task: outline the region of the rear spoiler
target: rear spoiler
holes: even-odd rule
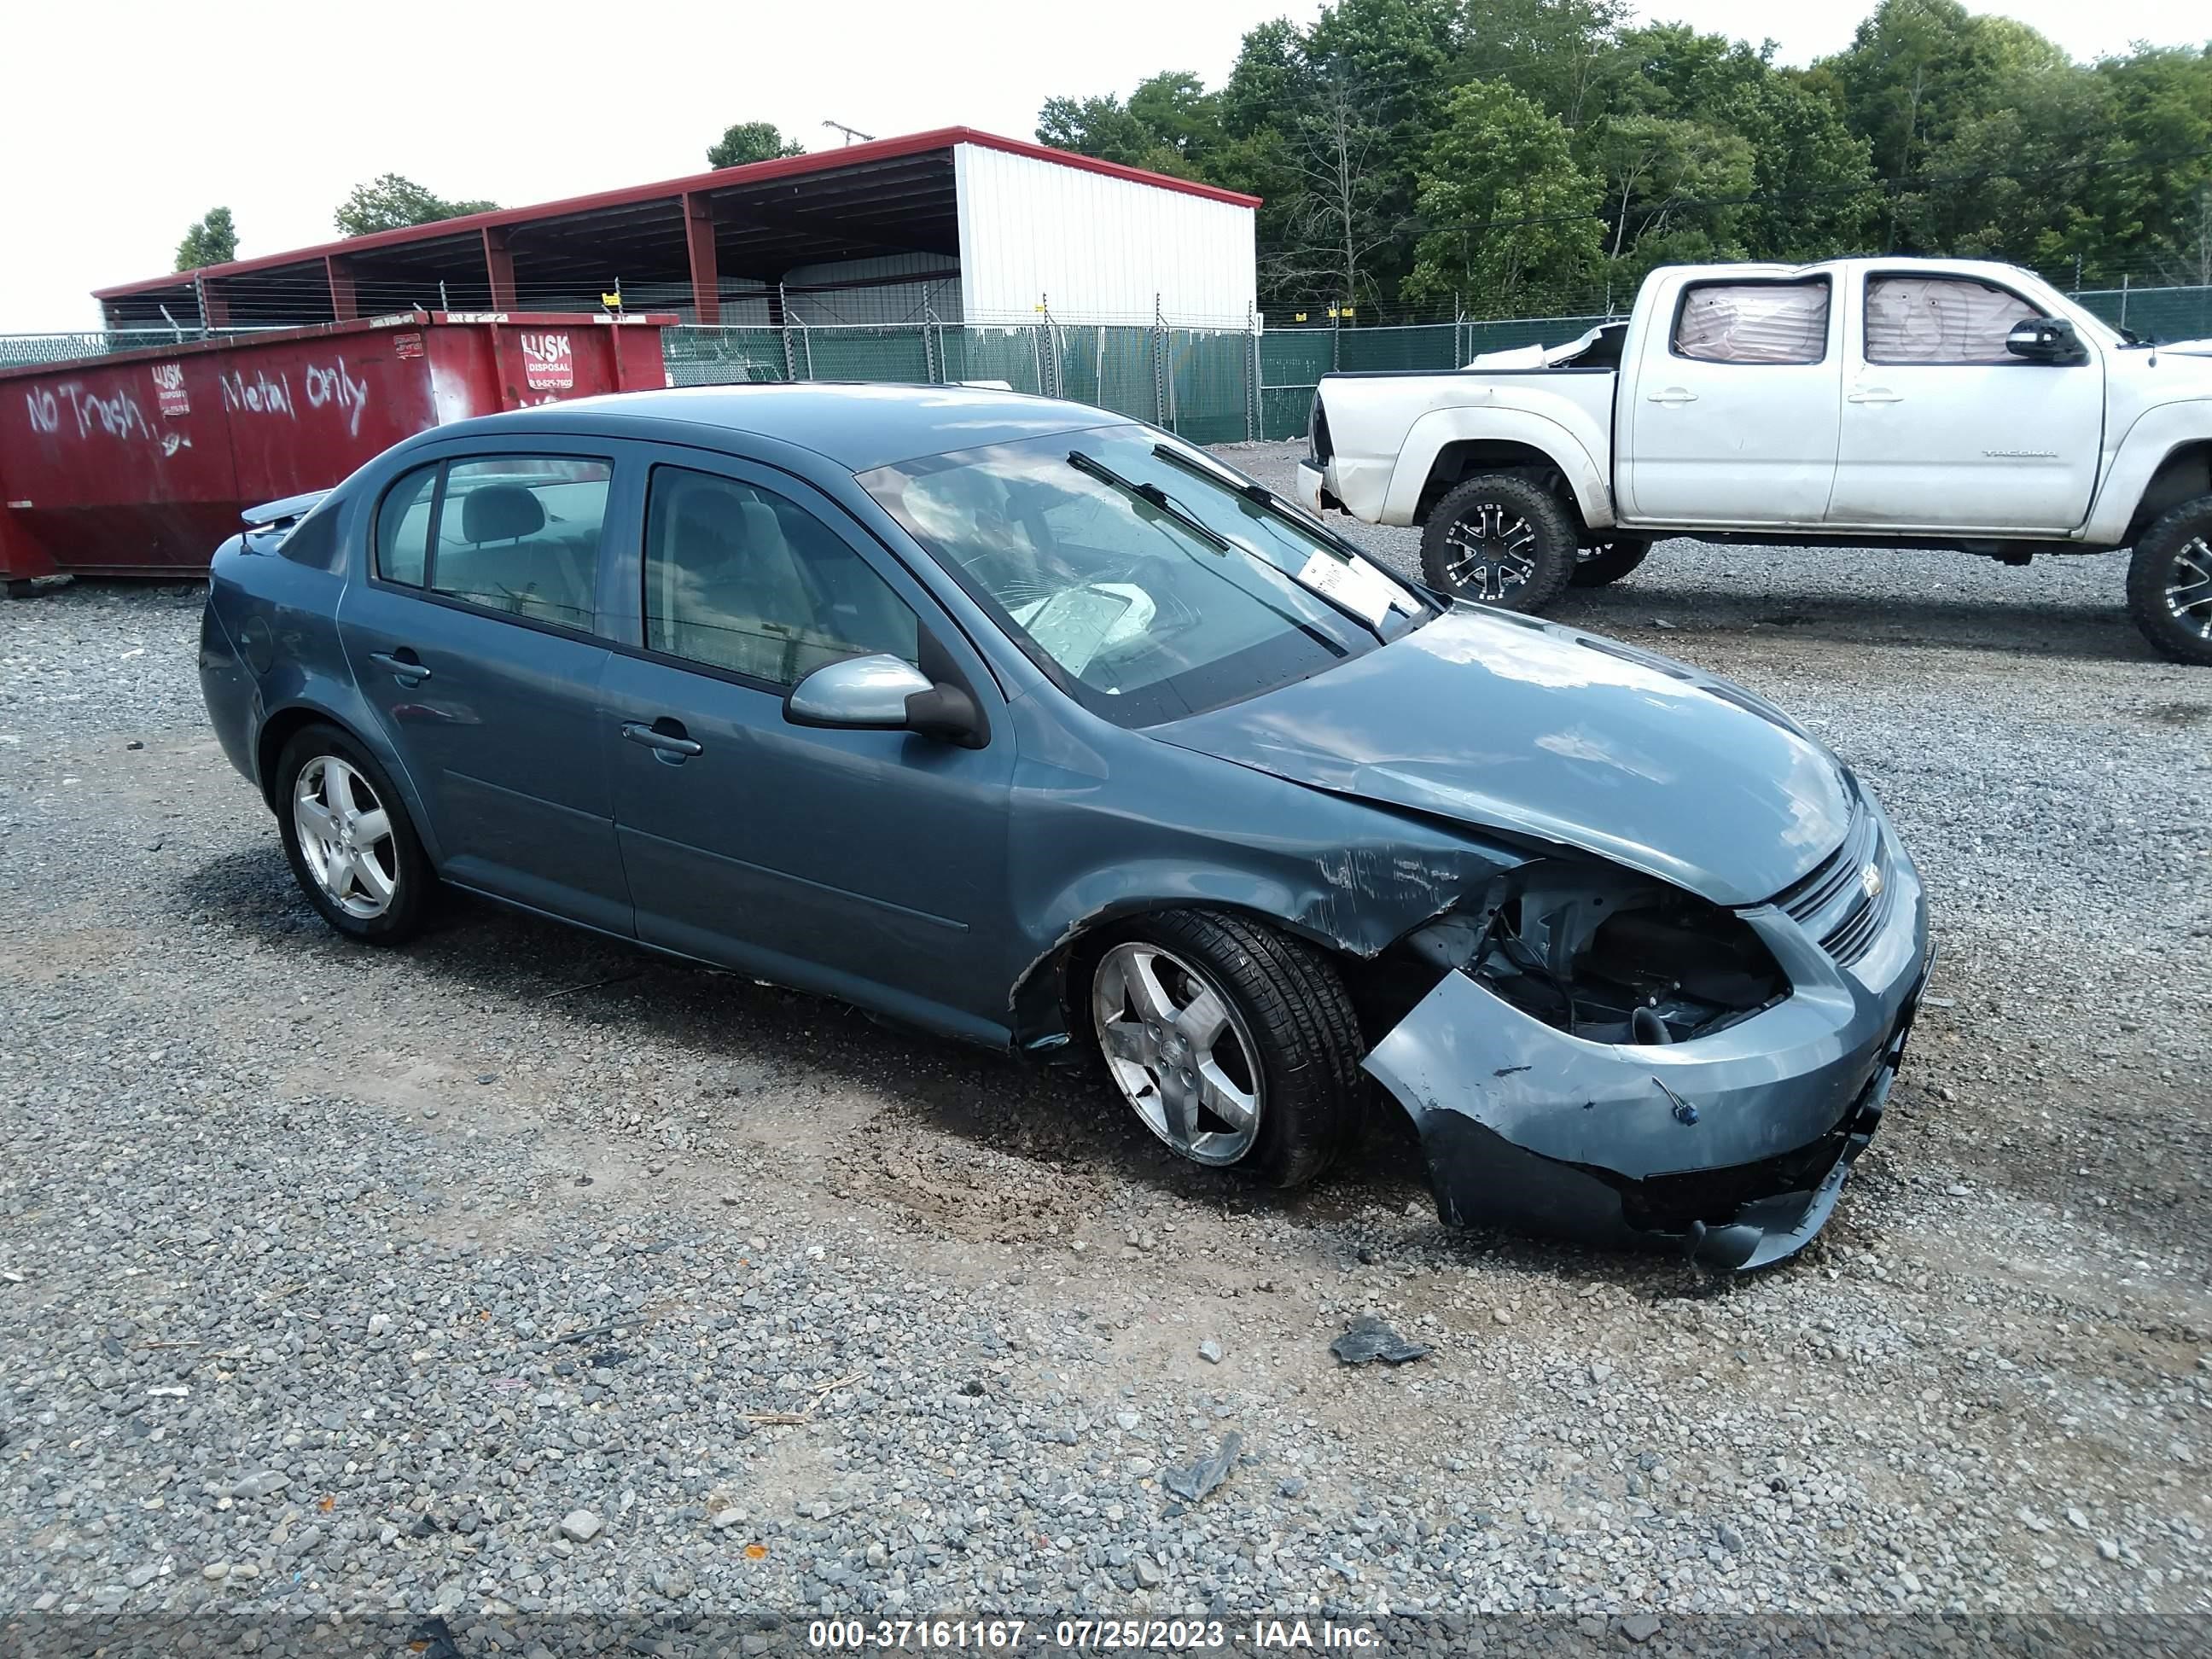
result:
[[[287,527],[306,515],[331,491],[326,489],[303,492],[246,509],[240,516],[248,530],[262,530]]]

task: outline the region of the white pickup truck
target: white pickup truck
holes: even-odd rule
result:
[[[1537,611],[1572,585],[1601,586],[1635,569],[1655,539],[1681,534],[1723,543],[1942,546],[2025,565],[2034,554],[2134,550],[2127,589],[2130,613],[2154,648],[2179,661],[2212,665],[2212,358],[2160,348],[2114,330],[2026,270],[1984,262],[1890,258],[1847,259],[1801,267],[1756,264],[1661,268],[1647,277],[1629,317],[1561,347],[1491,354],[1461,371],[1330,374],[1318,386],[1299,489],[1306,505],[1387,525],[1424,525],[1423,566],[1432,586],[1497,606]]]

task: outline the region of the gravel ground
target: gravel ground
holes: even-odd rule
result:
[[[1734,675],[1791,708],[1875,784],[1930,881],[1943,959],[1894,1108],[1824,1239],[1781,1272],[1717,1287],[1671,1261],[1593,1254],[1437,1226],[1406,1131],[1381,1122],[1352,1170],[1288,1200],[1174,1164],[1091,1083],[891,1032],[839,1007],[675,966],[472,904],[399,955],[345,945],[294,894],[267,812],[221,758],[198,706],[195,591],[80,585],[0,613],[0,1612],[552,1613],[793,1608],[842,1611],[1530,1610],[1670,1620],[1700,1611],[2212,1612],[2205,1008],[2212,1004],[2212,676],[2153,661],[2120,613],[2118,559],[2046,560],[2025,571],[1941,556],[1711,550],[1680,542],[1562,614]],[[1434,1348],[1403,1367],[1340,1368],[1328,1344],[1366,1312]],[[1166,1478],[1236,1431],[1243,1455],[1195,1504]],[[1231,455],[1281,482],[1291,452],[1272,445]],[[1362,532],[1402,564],[1412,532]]]

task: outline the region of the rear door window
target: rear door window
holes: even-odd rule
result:
[[[1830,307],[1830,284],[1826,277],[1804,282],[1703,283],[1686,288],[1676,317],[1673,348],[1676,356],[1698,361],[1751,364],[1816,364],[1826,356]]]
[[[446,463],[429,520],[428,590],[475,606],[552,625],[587,631],[595,626],[599,556],[612,471],[611,461],[571,457],[477,457]],[[412,509],[398,516],[394,567],[404,569],[411,552]]]

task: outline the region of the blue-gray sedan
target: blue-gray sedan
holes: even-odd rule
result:
[[[1118,1097],[1178,1155],[1285,1186],[1314,1177],[1357,1132],[1372,1077],[1417,1124],[1443,1215],[1608,1241],[1670,1241],[1721,1267],[1759,1267],[1817,1231],[1881,1115],[1926,970],[1927,912],[1917,874],[1871,793],[1835,757],[1759,696],[1654,654],[1570,629],[1444,600],[1386,572],[1302,510],[1172,435],[1078,404],[953,388],[812,386],[704,389],[583,401],[435,428],[392,449],[294,519],[233,538],[215,558],[200,659],[207,706],[230,759],[265,796],[306,897],[342,933],[374,944],[404,940],[441,883],[659,951],[836,997],[935,1032],[1014,1050],[1091,1052]]]

